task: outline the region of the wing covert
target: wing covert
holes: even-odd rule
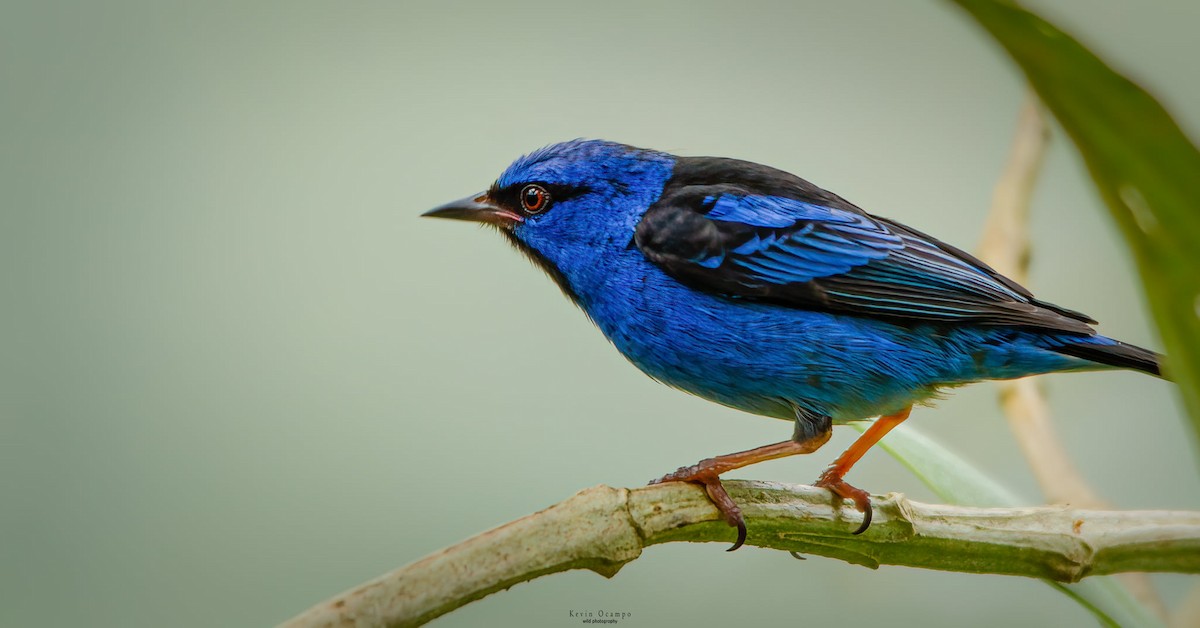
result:
[[[802,198],[754,193],[734,185],[691,185],[669,191],[645,213],[635,232],[635,244],[648,259],[688,286],[736,298],[758,299],[795,307],[896,320],[1024,326],[1093,334],[1085,315],[1035,300],[1029,292],[966,253],[898,223],[871,216],[839,198]]]

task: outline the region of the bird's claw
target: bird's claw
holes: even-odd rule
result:
[[[713,476],[699,480],[703,484],[710,499],[721,513],[729,525],[737,528],[738,534],[734,545],[726,551],[735,551],[743,545],[747,537],[747,528],[740,508],[732,499],[725,490],[718,477]]]
[[[711,459],[686,467],[682,467],[671,473],[650,482],[650,485],[673,481],[697,483],[703,485],[711,501],[731,527],[737,528],[737,538],[734,545],[726,551],[735,551],[743,545],[747,537],[747,529],[744,518],[740,508],[726,492],[718,476],[710,467]]]
[[[839,498],[851,500],[859,511],[863,513],[863,520],[860,526],[851,534],[858,535],[866,531],[871,526],[873,515],[870,496],[868,492],[853,486],[843,480],[841,476],[831,469],[823,473],[814,484],[814,486],[828,489]]]
[[[701,476],[712,476],[715,478],[720,473],[714,473],[714,460],[710,458],[689,466],[679,467],[676,471],[672,472],[650,482],[651,485],[674,481],[705,483]]]

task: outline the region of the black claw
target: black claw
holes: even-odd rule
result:
[[[734,551],[742,547],[747,537],[747,529],[745,524],[742,520],[737,523],[738,535],[737,540],[733,546],[726,550],[728,552]]]
[[[854,535],[859,535],[866,531],[871,526],[873,515],[873,507],[868,503],[863,513],[863,519],[862,523],[857,530],[852,533]]]
[[[805,559],[807,558],[795,551],[789,551],[789,554],[793,557],[799,560],[807,560]]]

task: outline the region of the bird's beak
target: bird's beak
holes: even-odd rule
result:
[[[492,201],[486,193],[479,193],[437,207],[422,214],[421,216],[473,221],[490,224],[505,228],[509,228],[516,224],[525,221],[522,216],[499,206]]]

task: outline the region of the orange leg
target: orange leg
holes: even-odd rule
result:
[[[859,511],[864,513],[863,523],[853,534],[861,534],[870,526],[872,515],[869,493],[844,482],[843,477],[862,457],[866,452],[896,426],[907,419],[912,409],[911,405],[897,413],[880,417],[842,454],[823,472],[814,485],[828,489],[840,498],[852,500]]]
[[[745,542],[747,532],[741,510],[724,489],[719,479],[719,475],[732,470],[760,462],[794,455],[811,453],[827,442],[830,436],[830,430],[826,430],[803,440],[789,440],[741,452],[706,459],[694,465],[681,468],[650,483],[654,484],[671,481],[680,481],[698,483],[704,486],[708,495],[730,526],[738,528],[738,536],[736,544],[727,551],[736,550]]]

